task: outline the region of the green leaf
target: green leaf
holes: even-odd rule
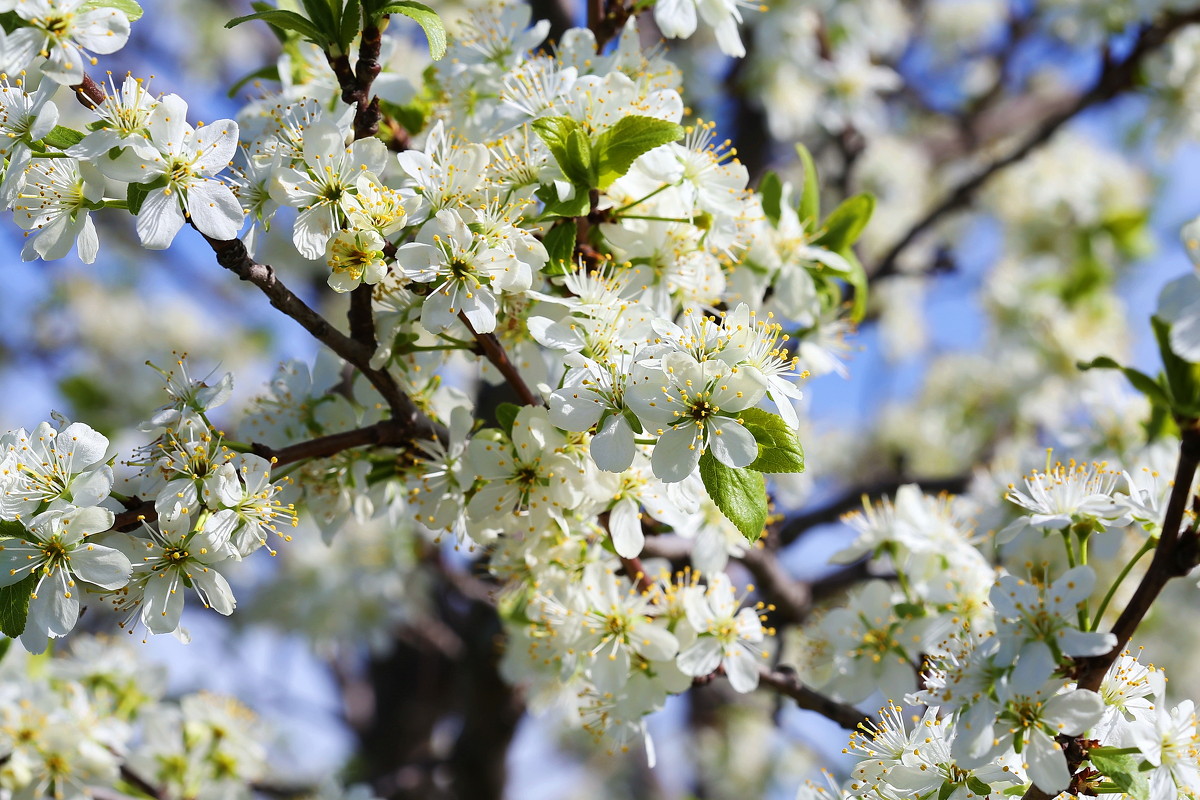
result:
[[[875,202],[874,196],[865,192],[848,198],[835,209],[824,222],[824,231],[814,240],[814,244],[844,255],[858,239],[873,213]]]
[[[313,22],[294,12],[275,9],[259,12],[235,18],[226,23],[225,28],[232,28],[245,22],[255,20],[262,20],[272,27],[283,32],[291,31],[299,34],[308,40],[322,47],[328,45],[330,41],[328,33],[322,32]]]
[[[280,81],[280,76],[277,64],[271,64],[254,71],[246,75],[237,81],[227,92],[227,96],[233,98],[245,86],[251,82],[262,79],[276,81]]]
[[[598,183],[597,175],[594,166],[594,158],[590,140],[584,131],[580,128],[576,128],[568,133],[566,141],[566,153],[569,163],[584,165],[582,175],[573,177],[573,181],[583,184],[590,189]]]
[[[1128,795],[1139,800],[1149,800],[1150,792],[1149,780],[1141,768],[1142,759],[1140,755],[1106,752],[1107,748],[1094,748],[1088,752],[1088,758],[1092,766]]]
[[[105,8],[111,8],[123,12],[130,22],[136,21],[142,17],[144,12],[141,6],[133,0],[87,0],[78,9],[77,13]]]
[[[579,137],[586,143],[587,139],[579,125],[573,118],[562,116],[539,118],[530,124],[549,149],[566,176],[574,183],[587,187],[591,187],[591,161],[590,144],[583,144],[578,141]],[[570,144],[573,134],[577,135],[574,149]]]
[[[937,795],[937,800],[947,800],[954,792],[958,788],[958,784],[952,781],[945,781],[940,788]]]
[[[1178,356],[1170,347],[1170,324],[1155,315],[1151,320],[1152,325],[1159,347],[1162,360],[1173,413],[1178,417],[1192,417],[1200,402],[1196,372],[1192,364]]]
[[[338,0],[300,0],[309,21],[310,19],[318,29],[329,34],[337,30],[340,15],[337,10]]]
[[[556,188],[552,186],[545,186],[538,189],[535,194],[544,204],[542,215],[545,218],[559,217],[568,218],[586,216],[590,209],[589,190],[584,186],[576,185],[574,195],[569,199],[559,201]]]
[[[798,216],[802,225],[809,230],[816,226],[820,212],[820,205],[818,177],[814,161],[810,152],[803,144],[796,144],[796,150],[804,171],[804,181],[798,209]]]
[[[776,173],[769,171],[761,179],[758,188],[764,213],[774,226],[778,226],[782,208],[782,182]]]
[[[405,105],[398,105],[381,100],[380,105],[381,109],[385,115],[395,120],[408,132],[418,132],[424,129],[429,107],[426,103],[415,101]]]
[[[511,438],[513,426],[515,420],[520,410],[520,406],[507,402],[498,404],[495,414],[498,423],[507,435]]]
[[[1121,371],[1129,381],[1133,387],[1145,395],[1153,403],[1170,407],[1170,400],[1165,390],[1159,383],[1149,376],[1134,368],[1124,367],[1110,357],[1102,356],[1096,358],[1089,362],[1077,362],[1077,367],[1082,371],[1087,371],[1093,369],[1112,369]]]
[[[850,320],[856,323],[861,322],[865,315],[867,306],[869,282],[864,268],[855,254],[851,249],[842,254],[850,264],[852,268],[850,272],[842,276],[853,289],[853,303],[850,312]]]
[[[36,538],[21,523],[13,521],[0,521],[0,537],[11,537],[31,541]]]
[[[549,229],[543,238],[543,243],[549,255],[547,263],[543,268],[543,273],[550,275],[560,275],[565,274],[571,269],[576,243],[577,232],[575,224],[557,224]]]
[[[68,127],[56,125],[49,134],[48,134],[41,140],[45,146],[61,150],[65,150],[81,141],[84,137],[84,134]]]
[[[991,793],[991,787],[975,776],[968,776],[967,781],[967,786],[969,790],[978,796],[983,797],[988,797]]]
[[[763,533],[768,512],[765,482],[761,473],[750,469],[734,469],[718,461],[707,449],[700,458],[699,467],[702,480],[708,494],[718,508],[751,543],[757,541]]]
[[[146,199],[153,190],[149,184],[129,183],[127,190],[127,202],[130,213],[136,216],[140,213],[141,208]]]
[[[683,127],[673,122],[640,115],[622,117],[617,123],[606,129],[598,136],[595,145],[595,166],[596,188],[605,189],[619,178],[625,175],[638,157],[655,148],[682,138],[684,134]]]
[[[355,37],[360,33],[362,24],[362,14],[359,0],[349,0],[342,11],[339,28],[338,45],[343,52],[347,51]]]
[[[20,581],[9,586],[0,587],[0,632],[11,638],[17,638],[24,632],[28,615],[28,611],[31,595],[37,584],[37,578],[36,574],[30,574]]]
[[[755,408],[750,408],[738,413],[744,425],[754,436],[759,446],[759,454],[757,459],[749,465],[748,469],[767,473],[798,473],[804,471],[805,465],[802,447],[795,433],[780,416]]]
[[[444,57],[447,49],[447,39],[445,27],[440,18],[432,9],[420,3],[409,0],[389,3],[377,11],[377,15],[383,15],[397,13],[407,16],[419,24],[425,32],[428,42],[432,59],[436,61]]]

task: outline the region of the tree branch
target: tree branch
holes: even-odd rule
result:
[[[864,497],[874,499],[895,494],[904,484],[915,483],[925,492],[958,494],[966,490],[970,480],[969,476],[956,476],[948,478],[917,480],[898,479],[848,489],[840,496],[824,505],[791,517],[785,521],[776,535],[782,546],[792,543],[808,530],[818,525],[836,522],[845,514],[862,508]]]
[[[1076,676],[1078,689],[1097,691],[1111,666],[1125,649],[1138,626],[1170,579],[1185,575],[1197,564],[1197,543],[1200,538],[1195,530],[1189,530],[1187,536],[1181,538],[1180,531],[1191,494],[1191,488],[1200,460],[1200,428],[1196,420],[1180,421],[1182,441],[1171,493],[1164,516],[1159,541],[1149,566],[1128,604],[1123,610],[1111,631],[1117,639],[1114,647],[1105,654],[1077,660]],[[1048,795],[1032,784],[1021,800],[1050,800]],[[1068,771],[1074,774],[1082,759],[1071,758]]]
[[[948,214],[969,206],[977,192],[996,174],[1020,160],[1045,143],[1064,125],[1083,111],[1136,87],[1138,70],[1144,59],[1165,44],[1176,31],[1187,25],[1200,22],[1200,8],[1183,12],[1166,14],[1161,20],[1142,29],[1129,53],[1123,60],[1106,60],[1096,83],[1067,107],[1044,120],[1033,132],[1005,155],[992,161],[958,184],[937,204],[918,220],[882,258],[872,277],[878,278],[896,274],[899,258],[917,238]]]
[[[536,406],[544,405],[543,401],[531,390],[510,360],[498,338],[494,333],[477,333],[463,312],[459,312],[458,317],[477,341],[484,355],[503,376],[525,405]]]
[[[763,666],[760,673],[760,685],[766,685],[795,700],[800,708],[817,712],[849,731],[857,730],[861,724],[872,721],[873,717],[848,704],[839,702],[808,687],[800,682],[794,670],[786,665],[773,671]]]

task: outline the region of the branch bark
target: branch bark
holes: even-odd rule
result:
[[[760,674],[760,685],[765,685],[795,700],[800,708],[817,712],[848,730],[857,730],[860,725],[874,720],[872,716],[863,712],[851,705],[839,702],[808,687],[799,681],[794,670],[786,666],[773,670],[763,667]]]

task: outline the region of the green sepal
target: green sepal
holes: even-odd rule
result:
[[[749,542],[754,543],[762,536],[768,513],[767,495],[764,478],[761,473],[751,469],[737,469],[729,467],[716,459],[707,449],[701,456],[699,463],[700,474],[707,493],[717,507],[735,526]]]
[[[749,465],[748,469],[765,473],[799,473],[804,471],[805,465],[802,447],[795,433],[779,415],[755,408],[750,408],[738,413],[743,425],[753,434],[758,446],[759,455],[755,461]]]
[[[374,12],[377,17],[385,15],[398,13],[408,17],[418,23],[426,35],[432,59],[436,62],[445,56],[447,49],[447,38],[445,26],[437,13],[427,6],[411,0],[404,0],[400,2],[391,2]]]

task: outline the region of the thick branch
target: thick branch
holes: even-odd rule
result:
[[[1180,531],[1191,494],[1191,488],[1200,460],[1200,431],[1195,420],[1183,427],[1179,458],[1158,544],[1146,573],[1112,629],[1117,642],[1110,651],[1102,655],[1079,660],[1076,675],[1078,688],[1097,691],[1111,666],[1125,649],[1137,628],[1166,584],[1173,578],[1185,575],[1197,564],[1197,533],[1191,529],[1181,540]],[[1050,800],[1048,795],[1032,784],[1021,800]],[[1079,766],[1080,759],[1071,759],[1069,766],[1072,775]]]
[[[1181,548],[1180,530],[1190,497],[1192,484],[1200,459],[1200,431],[1194,427],[1184,430],[1172,491],[1164,517],[1160,539],[1146,573],[1134,594],[1114,625],[1112,632],[1118,641],[1109,653],[1082,660],[1082,668],[1077,674],[1079,688],[1097,691],[1108,670],[1127,645],[1136,629],[1167,582],[1186,573],[1195,564],[1180,564],[1177,557]]]
[[[1106,60],[1097,81],[1073,103],[1044,120],[1034,131],[1006,154],[990,162],[954,187],[945,197],[914,224],[880,261],[873,277],[877,278],[897,273],[899,258],[918,237],[946,216],[969,205],[978,191],[996,174],[1022,159],[1045,143],[1064,125],[1086,109],[1111,99],[1136,87],[1139,67],[1146,58],[1165,44],[1177,30],[1200,21],[1200,8],[1185,12],[1168,14],[1159,21],[1142,29],[1128,55],[1122,60]]]
[[[773,671],[763,666],[760,675],[760,685],[766,685],[795,700],[800,708],[817,712],[848,730],[857,730],[859,725],[872,720],[871,715],[864,713],[853,706],[837,701],[810,688],[801,683],[793,670],[785,666]]]

